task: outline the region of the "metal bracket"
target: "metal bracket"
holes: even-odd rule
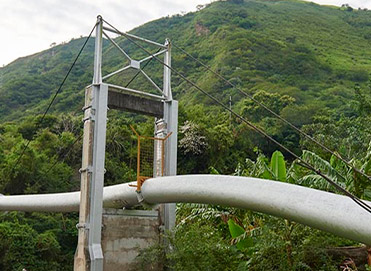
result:
[[[88,109],[92,108],[92,105],[87,105],[89,106],[84,106],[82,109],[82,111],[84,111]]]
[[[140,68],[140,61],[135,60],[131,60],[130,65],[132,68],[137,69],[139,70]]]
[[[84,172],[92,173],[93,171],[92,172],[92,168],[93,167],[89,166],[85,168],[80,168],[79,171],[80,174]]]
[[[137,193],[137,198],[139,203],[140,203],[144,202],[144,198],[141,192],[142,191],[136,191]]]
[[[89,116],[82,119],[84,120],[81,121],[85,122],[89,120],[94,121],[95,121],[95,117],[92,115]]]
[[[82,229],[89,230],[90,227],[89,226],[87,223],[83,223],[81,224],[77,223],[76,226],[77,229]]]

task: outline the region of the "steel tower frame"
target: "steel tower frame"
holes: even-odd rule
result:
[[[116,109],[136,111],[144,114],[156,116],[155,127],[155,137],[165,137],[171,133],[165,151],[165,176],[176,175],[177,151],[178,102],[173,99],[171,89],[171,44],[168,39],[162,44],[120,31],[104,21],[102,17],[98,15],[96,26],[95,50],[94,59],[94,72],[92,85],[88,86],[85,91],[84,122],[84,130],[81,174],[81,189],[78,231],[78,242],[74,264],[74,271],[103,271],[103,254],[101,244],[101,234],[103,201],[105,150],[107,118],[107,110],[110,105]],[[157,90],[158,94],[149,93],[143,90],[105,83],[104,81],[130,69],[138,70],[151,84]],[[132,40],[140,41],[158,48],[158,52],[138,60],[134,59],[109,36],[107,31]],[[102,61],[103,35],[107,38],[113,46],[119,50],[129,64],[106,75],[102,75]],[[164,55],[164,63],[169,66],[163,65],[163,85],[162,90],[141,67],[144,62],[160,55]],[[175,204],[165,204],[160,208],[161,218],[164,223],[165,229],[171,229],[175,224]],[[132,103],[126,105],[127,99],[133,99]],[[155,112],[151,107],[162,108]],[[139,200],[142,192],[137,191]],[[144,101],[146,107],[142,106]]]

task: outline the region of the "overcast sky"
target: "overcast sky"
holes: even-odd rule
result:
[[[19,57],[35,53],[48,48],[52,42],[60,43],[81,36],[79,35],[87,36],[95,21],[96,16],[100,14],[108,21],[120,29],[126,31],[154,19],[183,12],[195,11],[197,4],[210,3],[210,0],[110,0],[0,0],[0,8],[1,12],[0,21],[0,31],[1,35],[0,52],[0,65],[5,65]],[[325,4],[340,5],[346,3],[350,4],[354,8],[362,7],[371,9],[371,0],[312,0],[313,2]]]

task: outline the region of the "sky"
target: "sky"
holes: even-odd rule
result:
[[[107,0],[0,0],[0,8],[1,12],[0,21],[0,30],[2,42],[0,44],[0,66],[6,65],[17,58],[35,53],[49,48],[52,43],[60,43],[75,38],[88,35],[96,20],[96,17],[99,13],[105,19],[119,29],[123,31],[127,31],[146,22],[166,16],[187,12],[195,11],[198,4],[204,4],[209,3],[213,0]],[[371,9],[371,0],[311,0],[320,4],[327,4],[340,6],[346,2],[355,9],[359,7]]]

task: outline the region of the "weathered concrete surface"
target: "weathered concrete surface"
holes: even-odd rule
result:
[[[163,102],[133,95],[113,91],[109,88],[108,97],[108,107],[111,109],[123,110],[138,113],[152,116],[162,118],[164,109]]]
[[[158,214],[158,211],[126,210],[110,209],[105,209],[103,213],[102,246],[104,257],[104,270],[107,271],[140,270],[138,266],[136,266],[135,260],[138,255],[140,250],[148,247],[152,245],[158,244],[160,236],[160,222]],[[158,268],[150,270],[161,270],[159,266]]]

